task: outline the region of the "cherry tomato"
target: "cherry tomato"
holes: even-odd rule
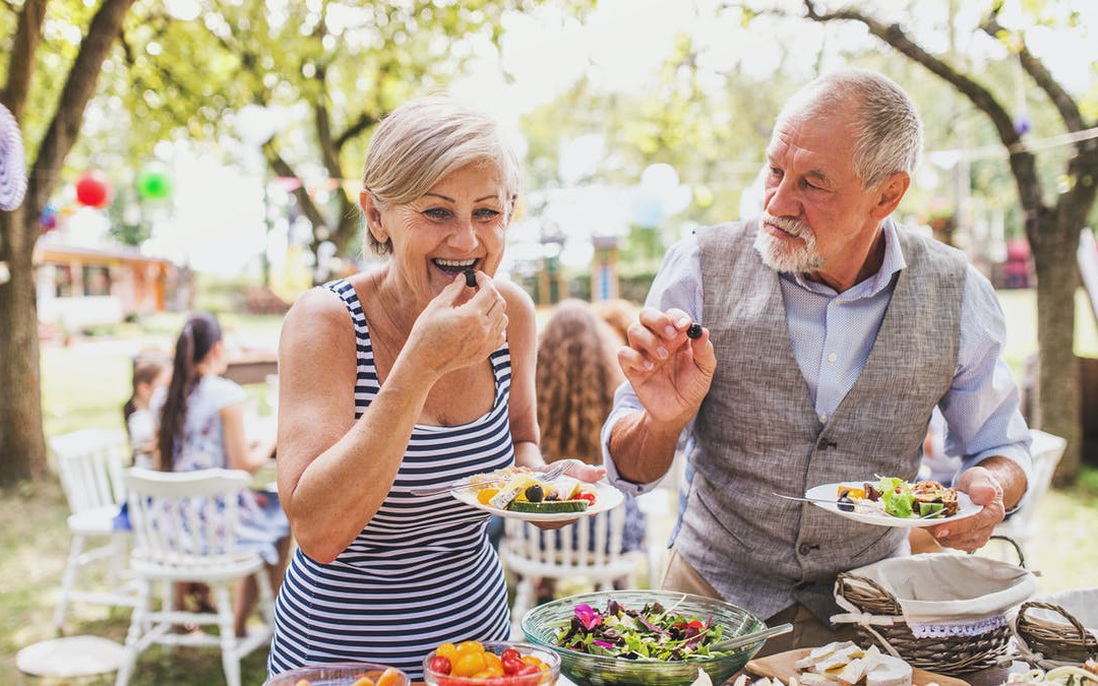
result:
[[[596,498],[595,494],[590,492],[584,491],[580,491],[574,495],[573,500],[584,500],[588,502],[589,506],[594,506],[595,504]]]
[[[458,676],[469,677],[485,669],[487,664],[483,653],[469,652],[462,652],[452,666],[452,676]]]
[[[447,675],[451,673],[452,667],[452,662],[447,656],[435,654],[437,655],[429,661],[429,669],[433,672]]]
[[[436,650],[436,655],[443,656],[452,661],[456,659],[457,655],[457,650],[455,645],[449,641],[440,645]]]
[[[376,686],[375,681],[368,676],[362,675],[357,678],[353,683],[352,686]]]
[[[537,675],[541,674],[541,669],[537,665],[525,663],[517,670],[516,676]]]
[[[521,653],[517,650],[513,648],[507,648],[499,655],[501,661],[505,661],[509,659],[521,659],[522,657]]]

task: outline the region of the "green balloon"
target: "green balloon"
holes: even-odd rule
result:
[[[162,200],[170,197],[173,188],[172,177],[166,172],[158,170],[144,170],[139,175],[137,182],[137,190],[140,197],[146,200]]]

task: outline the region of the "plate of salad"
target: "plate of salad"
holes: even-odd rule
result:
[[[933,481],[909,482],[898,477],[877,477],[873,481],[854,482],[841,482],[818,485],[804,493],[816,506],[862,523],[881,526],[909,528],[934,526],[970,517],[981,511],[983,506],[974,504],[966,494]]]

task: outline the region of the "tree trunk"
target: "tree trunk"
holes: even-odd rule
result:
[[[45,443],[42,425],[36,295],[31,259],[33,239],[29,250],[26,245],[27,239],[26,223],[38,224],[35,216],[25,205],[12,212],[0,212],[0,233],[6,237],[0,259],[7,261],[11,277],[7,283],[0,285],[0,344],[0,388],[5,389],[0,398],[0,485],[8,485],[24,479],[42,478],[46,473]]]
[[[55,186],[61,168],[78,135],[87,103],[93,95],[103,63],[121,32],[122,21],[136,0],[104,0],[92,19],[60,94],[56,111],[43,138],[31,167],[24,204],[11,213],[0,213],[0,259],[8,261],[11,281],[0,286],[0,393],[0,486],[43,477],[48,472],[41,404],[40,354],[37,332],[37,295],[32,259],[34,246],[39,234],[38,218]],[[8,83],[24,85],[6,93],[12,112],[23,112],[39,41],[31,34],[19,40],[8,64]],[[17,33],[39,34],[46,0],[25,3]]]
[[[1033,426],[1067,439],[1067,448],[1057,467],[1054,481],[1059,484],[1069,482],[1078,471],[1081,461],[1082,431],[1081,424],[1079,366],[1074,353],[1075,308],[1074,300],[1078,282],[1078,273],[1075,267],[1078,231],[1064,225],[1050,212],[1044,212],[1030,238],[1037,280],[1038,385],[1034,416],[1030,421]]]

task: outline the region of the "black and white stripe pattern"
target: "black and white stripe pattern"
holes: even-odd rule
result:
[[[443,641],[504,640],[510,633],[506,583],[499,561],[485,534],[487,515],[444,494],[433,497],[410,496],[410,490],[508,466],[515,461],[508,420],[510,357],[506,345],[490,356],[496,379],[496,401],[488,414],[470,423],[452,427],[416,426],[392,489],[380,509],[355,540],[332,564],[322,565],[296,550],[277,600],[275,633],[268,664],[269,673],[276,674],[301,665],[337,661],[371,661],[394,666],[421,680],[423,657]],[[341,279],[326,286],[344,300],[353,319],[356,332],[358,367],[355,391],[356,417],[360,416],[378,392],[378,380],[366,320],[352,285]]]

